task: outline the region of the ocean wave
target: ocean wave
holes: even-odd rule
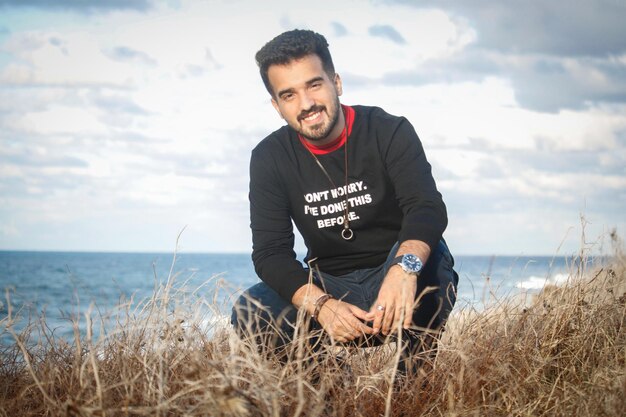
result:
[[[517,283],[516,287],[521,289],[536,290],[544,289],[543,288],[548,285],[561,285],[567,282],[570,276],[569,274],[556,274],[551,277],[545,277],[531,276],[524,280]]]

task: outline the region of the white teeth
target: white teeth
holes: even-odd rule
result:
[[[304,120],[309,121],[315,119],[319,114],[319,112],[318,112],[311,114],[312,115],[306,117]]]

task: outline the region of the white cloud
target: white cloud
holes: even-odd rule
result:
[[[29,113],[23,115],[12,122],[8,123],[8,127],[20,131],[30,133],[36,133],[44,135],[65,134],[90,134],[92,135],[103,134],[107,132],[107,127],[100,122],[93,109],[61,106],[53,106],[46,111]]]
[[[417,9],[412,7],[379,5],[367,7],[356,7],[350,12],[350,16],[345,25],[348,31],[347,35],[334,39],[331,43],[335,64],[343,72],[374,78],[378,78],[392,70],[397,71],[414,69],[416,65],[427,65],[428,60],[445,58],[464,48],[475,39],[476,33],[463,22],[454,20],[448,15],[440,10],[428,9]],[[404,44],[395,43],[387,38],[373,37],[369,34],[369,29],[375,25],[388,25],[400,34],[404,40]]]
[[[434,82],[425,70],[481,49],[481,28],[460,12],[377,3],[325,1],[295,6],[291,2],[215,1],[201,2],[187,0],[174,9],[162,2],[149,11],[64,16],[64,26],[55,25],[54,16],[29,30],[7,24],[11,32],[0,39],[4,65],[0,64],[0,181],[3,205],[0,247],[169,250],[177,232],[187,223],[186,246],[195,250],[248,250],[250,245],[247,208],[247,167],[250,150],[262,137],[283,123],[272,108],[253,59],[258,48],[285,29],[299,27],[320,31],[328,38],[338,72],[344,77],[344,103],[379,105],[394,114],[407,116],[422,139],[449,208],[451,222],[447,234],[461,252],[553,250],[590,195],[589,209],[601,227],[624,223],[601,203],[608,194],[624,199],[624,176],[626,114],[624,101],[598,102],[612,86],[603,58],[585,59],[486,50],[484,54],[498,70],[481,77],[473,73],[453,74],[472,69],[438,67],[439,77]],[[546,113],[521,107],[520,80],[541,61],[550,69],[564,68],[569,78],[583,86],[576,94],[592,91],[599,93],[583,108]],[[386,75],[403,73],[422,80],[418,84],[390,82]],[[624,53],[610,57],[612,70],[626,63]],[[528,91],[535,93],[544,85],[532,84]],[[574,159],[552,163],[549,157]],[[557,88],[549,96],[567,94]],[[585,166],[575,171],[577,161]]]
[[[138,77],[143,70],[127,63],[121,63],[111,59],[102,52],[103,46],[93,34],[81,31],[76,31],[61,35],[55,32],[32,32],[14,34],[5,45],[4,50],[16,57],[17,61],[8,66],[0,75],[0,80],[6,83],[23,84],[82,85],[102,84],[120,87],[127,87],[132,79]],[[63,46],[56,45],[54,40],[63,38]]]

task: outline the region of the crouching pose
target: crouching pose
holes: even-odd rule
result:
[[[401,337],[402,361],[399,368],[403,373],[415,368],[415,355],[433,345],[429,342],[443,327],[454,304],[458,279],[451,254],[442,236],[447,224],[446,209],[431,173],[431,168],[415,130],[406,118],[394,116],[377,107],[341,105],[342,82],[334,67],[326,39],[321,35],[307,30],[293,30],[277,36],[255,54],[262,78],[271,98],[272,105],[287,124],[263,139],[251,153],[249,194],[254,266],[262,281],[245,291],[233,307],[232,322],[242,337],[253,337],[279,351],[292,341],[298,309],[312,316],[311,325],[336,342],[366,346],[378,343],[389,335]],[[297,227],[307,247],[306,266],[295,258],[293,224]]]

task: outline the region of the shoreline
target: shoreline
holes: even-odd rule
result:
[[[0,411],[7,415],[146,415],[163,414],[251,416],[284,415],[324,416],[329,415],[361,416],[406,414],[431,416],[520,415],[590,416],[602,408],[604,415],[616,415],[625,408],[626,370],[626,258],[619,252],[611,264],[582,276],[577,272],[563,285],[545,287],[542,291],[519,300],[496,298],[481,310],[456,308],[440,341],[438,355],[424,357],[423,371],[408,382],[397,379],[395,350],[392,344],[357,352],[338,345],[328,345],[329,352],[348,354],[349,371],[332,359],[302,349],[294,343],[293,359],[280,366],[275,356],[235,337],[225,317],[211,321],[203,312],[219,313],[221,307],[191,292],[177,289],[170,280],[132,309],[121,310],[115,330],[98,339],[92,330],[98,326],[97,315],[89,316],[86,337],[76,336],[70,343],[58,337],[41,322],[34,322],[30,332],[38,332],[47,343],[29,346],[27,334],[14,334],[14,345],[2,345],[0,373]]]

